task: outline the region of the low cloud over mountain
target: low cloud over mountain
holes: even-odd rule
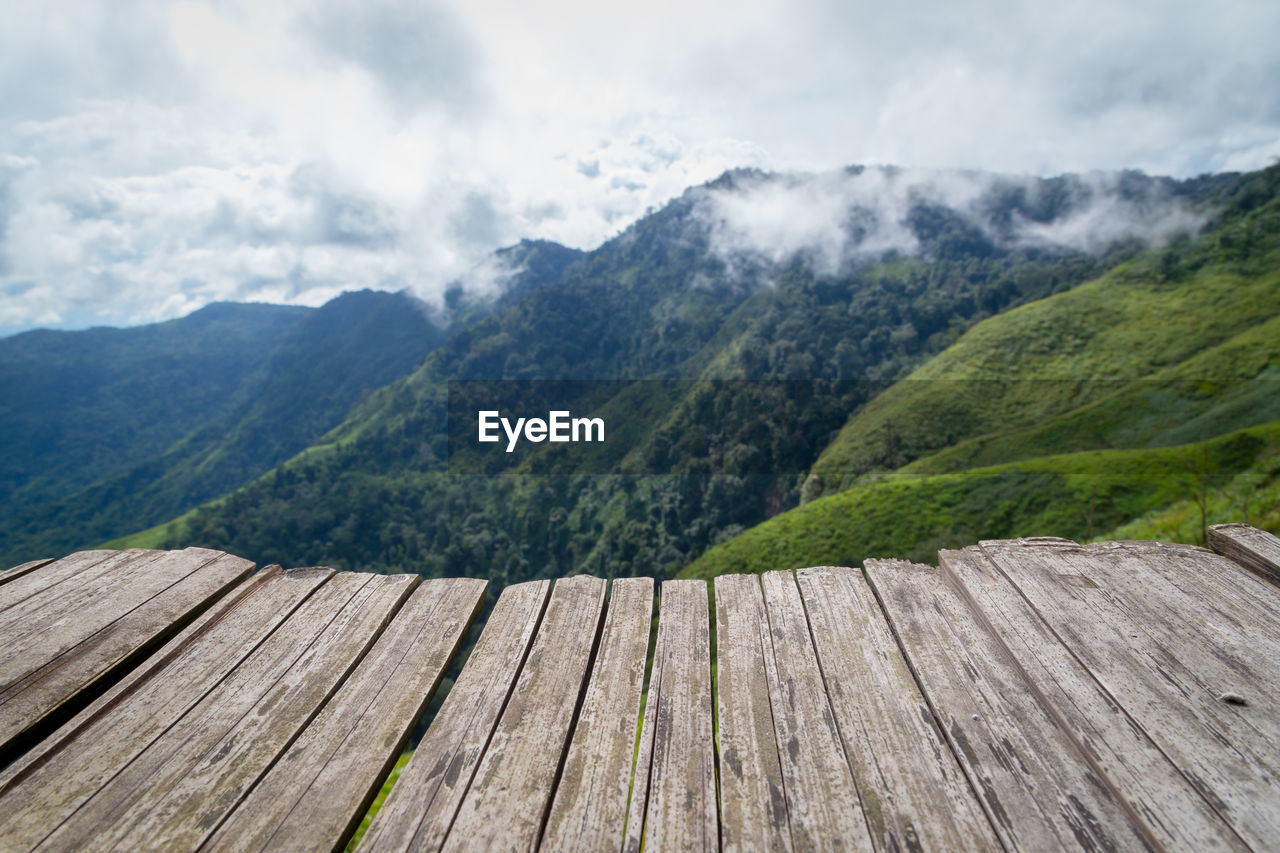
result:
[[[67,327],[164,319],[216,300],[268,300],[317,305],[346,288],[411,289],[430,302],[493,250],[529,237],[590,249],[681,193],[732,168],[819,172],[856,162],[1048,175],[1129,168],[1177,176],[1264,166],[1280,152],[1280,58],[1267,35],[1280,29],[1280,6],[1267,0],[1117,5],[1099,0],[1057,7],[986,0],[893,7],[821,0],[761,0],[725,7],[701,0],[605,6],[562,0],[520,5],[495,0],[267,2],[184,0],[103,4],[68,0],[57,4],[9,3],[0,43],[0,334],[42,324]],[[839,264],[846,249],[820,216],[873,191],[885,202],[859,244],[900,246],[897,185],[876,188],[861,182],[812,180],[770,190],[774,213],[739,198],[710,215],[725,222],[720,241],[751,240],[765,257],[813,246],[817,263]],[[1120,218],[1159,238],[1165,224],[1101,207],[1038,237],[1085,246]]]
[[[880,257],[892,251],[904,255],[928,254],[938,247],[927,245],[940,229],[958,232],[970,240],[989,242],[992,248],[1053,247],[1095,252],[1125,240],[1160,246],[1179,235],[1195,235],[1210,215],[1192,207],[1176,193],[1177,183],[1136,173],[1096,172],[1050,179],[959,171],[856,167],[833,172],[776,176],[753,172],[732,173],[695,192],[697,217],[709,233],[712,252],[733,269],[745,262],[782,263],[798,258],[821,274],[832,275],[844,270],[850,262]]]

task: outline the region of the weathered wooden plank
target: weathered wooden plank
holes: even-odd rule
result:
[[[786,800],[765,661],[775,656],[759,578],[755,575],[721,575],[714,580],[716,614],[717,706],[719,757],[721,850],[725,851],[792,850]]]
[[[178,576],[191,564],[207,560],[173,584],[108,623],[113,605],[123,609],[137,599],[124,593],[113,595],[106,593],[93,601],[81,622],[74,622],[46,643],[27,644],[25,651],[14,652],[27,658],[9,671],[27,673],[0,687],[0,751],[83,691],[92,691],[110,681],[176,633],[184,624],[253,571],[252,562],[213,551],[198,556],[179,551],[174,558],[148,564],[163,583],[167,576]],[[80,633],[103,623],[108,624],[80,638]],[[175,564],[172,573],[165,571],[169,564]],[[53,648],[60,650],[48,657]]]
[[[117,666],[153,648],[175,630],[174,624],[202,607],[250,571],[253,564],[212,551],[193,549],[181,552],[124,552],[108,557],[67,582],[15,604],[3,616],[19,621],[5,625],[0,653],[0,755],[12,751],[22,738],[61,705],[115,672]],[[189,587],[178,583],[217,559],[223,560]],[[81,579],[96,573],[94,580],[81,583]],[[173,585],[181,588],[164,594]]]
[[[1230,559],[1199,546],[1143,540],[1124,542],[1098,542],[1084,547],[1101,560],[1137,561],[1162,578],[1162,594],[1176,595],[1185,607],[1196,610],[1207,600],[1218,612],[1210,627],[1221,621],[1229,626],[1230,634],[1217,634],[1219,641],[1228,641],[1253,631],[1266,630],[1275,624],[1280,603],[1280,588],[1249,572],[1244,572]],[[1146,598],[1143,572],[1135,574],[1114,574],[1115,589],[1131,596]],[[1035,547],[1073,549],[1080,547],[1068,539],[1021,540]]]
[[[1243,524],[1222,524],[1208,527],[1208,541],[1214,550],[1261,577],[1275,584],[1280,584],[1280,539],[1268,532]]]
[[[77,737],[82,730],[98,721],[120,703],[125,695],[133,694],[181,653],[189,649],[192,642],[252,595],[259,592],[262,585],[280,574],[280,566],[269,566],[238,585],[228,594],[202,613],[142,664],[130,671],[71,720],[42,740],[37,745],[0,771],[0,798],[34,767],[47,761]]]
[[[168,756],[163,773],[147,778],[149,789],[117,822],[116,828],[129,830],[119,834],[118,848],[135,851],[145,845],[166,850],[195,849],[314,718],[358,664],[421,579],[411,575],[382,576],[339,573],[329,583],[336,588],[348,584],[353,594],[324,630],[242,717],[228,715],[228,699],[211,708],[203,721],[193,722],[192,734],[208,738],[205,749],[192,749],[191,738],[185,738],[178,753]],[[217,742],[209,734],[223,728],[224,720],[233,724]],[[185,773],[169,768],[195,756]],[[245,691],[241,688],[234,696],[238,700]]]
[[[612,581],[605,621],[596,660],[540,845],[548,850],[620,850],[623,839],[629,790],[654,599],[652,578],[625,578]]]
[[[35,595],[9,609],[0,628],[5,641],[0,657],[0,694],[26,676],[211,560],[218,552],[154,552],[120,552],[84,572],[76,579]],[[152,568],[162,566],[158,577]]]
[[[642,695],[643,710],[640,736],[633,768],[623,846],[624,853],[640,853],[644,839],[645,817],[647,810],[651,779],[654,739],[653,734],[656,724],[658,687],[661,682],[662,655],[657,651],[663,647],[665,635],[660,621],[656,632],[648,682]]]
[[[332,570],[297,570],[285,573],[273,566],[253,577],[196,621],[149,660],[36,747],[0,773],[0,811],[6,815],[4,839],[12,850],[30,850],[205,697],[265,638],[332,574]]]
[[[131,606],[121,607],[109,592],[117,577],[126,588],[133,572],[161,558],[166,552],[131,550],[111,553],[87,566],[78,567],[75,577],[69,576],[51,586],[27,590],[21,600],[14,601],[0,616],[0,692],[11,688],[15,683],[94,632],[104,618],[108,622],[129,610]],[[154,582],[144,582],[128,596],[133,606],[157,592]],[[209,559],[209,555],[201,555],[193,560],[191,555],[183,555],[181,569],[188,573]],[[66,624],[84,614],[80,623]],[[22,587],[28,584],[17,582],[9,588]]]
[[[47,847],[117,846],[123,849],[191,849],[208,833],[309,721],[375,639],[416,579],[340,572],[318,590],[210,694],[106,784],[44,842]]]
[[[927,699],[1002,842],[1009,851],[1159,849],[1125,802],[1109,788],[1053,711],[1040,697],[993,627],[936,568],[895,560],[866,560],[868,578]]]
[[[651,727],[647,709],[641,739],[653,741],[642,841],[646,851],[718,849],[718,828],[709,651],[709,614],[706,582],[694,580],[670,580],[662,583],[659,613],[659,631],[647,702],[656,703]],[[629,825],[627,835],[629,844],[633,829]]]
[[[1134,720],[1242,838],[1254,847],[1268,848],[1280,834],[1280,714],[1271,698],[1280,679],[1280,591],[1205,549],[1156,543],[1100,543],[1086,547],[1063,541],[982,542],[982,549],[1122,709]]]
[[[583,689],[603,610],[605,580],[582,575],[559,580],[555,582],[547,611],[518,680],[444,844],[445,850],[535,850],[553,794],[559,768],[569,741],[573,719]]]
[[[54,558],[46,558],[23,563],[0,572],[0,585],[6,584],[30,573],[53,563]]]
[[[0,588],[0,631],[4,631],[4,611],[35,594],[48,590],[107,558],[124,552],[105,550],[94,550],[77,552],[43,567],[38,574],[27,572],[21,575],[9,577]],[[133,549],[127,552],[134,555],[146,553],[139,549]]]
[[[85,589],[98,590],[104,587],[103,577],[107,576],[107,584],[115,578],[114,573],[131,564],[139,566],[159,558],[165,552],[136,549],[113,552],[82,552],[50,566],[45,571],[32,574],[0,588],[0,605],[0,635],[11,642],[30,635],[35,627],[76,607],[93,597]],[[69,601],[73,602],[69,609],[65,604]]]
[[[774,655],[765,659],[765,667],[778,742],[792,843],[797,850],[847,849],[871,850],[872,844],[852,773],[828,699],[812,641],[803,604],[792,571],[776,571],[763,574],[762,585]]]
[[[1154,838],[1168,849],[1241,850],[1248,848],[1148,736],[1059,639],[1016,588],[978,548],[961,551],[941,551],[939,556],[943,569],[964,588],[992,622],[1034,686],[1114,790],[1128,802]]]
[[[457,578],[431,580],[420,586],[403,606],[360,664],[320,713],[205,844],[208,849],[244,851],[292,849],[341,850],[360,821],[463,640],[482,603],[487,581]]]
[[[854,776],[872,840],[878,850],[999,850],[999,843],[973,791],[945,741],[873,594],[860,571],[844,568],[816,568],[799,570],[797,577],[827,691]]]
[[[463,669],[363,839],[359,851],[438,850],[443,843],[521,669],[544,610],[551,585],[549,581],[533,581],[507,587],[503,591]]]
[[[3,635],[6,639],[4,659],[0,660],[0,684],[12,680],[14,672],[30,662],[51,659],[188,576],[205,564],[223,556],[223,552],[199,548],[190,548],[180,551],[124,551],[82,571],[72,579],[31,597],[3,613]]]

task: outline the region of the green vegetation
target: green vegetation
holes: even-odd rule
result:
[[[411,372],[455,330],[521,298],[558,275],[582,253],[553,244],[526,241],[496,254],[494,268],[507,270],[507,289],[499,295],[449,290],[441,314],[404,293],[362,291],[343,294],[318,309],[257,305],[217,304],[172,322],[126,329],[97,329],[84,332],[32,332],[0,340],[0,424],[12,438],[12,452],[0,459],[0,481],[13,485],[12,492],[0,492],[0,562],[15,562],[28,553],[58,554],[167,520],[240,487],[318,441],[370,393]],[[139,541],[160,544],[155,532]]]
[[[312,564],[436,575],[483,575],[501,583],[587,571],[606,576],[673,573],[710,547],[798,503],[805,472],[848,418],[876,390],[942,350],[976,322],[1007,309],[1078,285],[1138,251],[1134,244],[1118,244],[1105,253],[996,244],[959,218],[924,206],[916,217],[921,256],[868,259],[834,276],[817,275],[799,258],[772,269],[768,283],[748,286],[712,250],[697,204],[709,188],[697,188],[568,267],[563,275],[457,331],[412,374],[370,395],[324,441],[324,451],[300,456],[177,525],[164,541],[170,545],[202,544],[289,565]],[[451,475],[446,469],[445,399],[448,380],[499,378],[650,378],[794,380],[760,387],[754,397],[693,384],[661,429],[637,437],[620,475],[538,477],[540,453],[519,473],[488,477]],[[619,397],[600,406],[623,412],[646,401]],[[654,469],[674,472],[666,476],[641,476]],[[1006,213],[1026,201],[1011,199]]]
[[[200,326],[201,338],[184,335],[183,325],[211,310],[205,309],[175,324],[102,331],[120,334],[167,367],[125,361],[108,369],[121,378],[104,386],[81,386],[68,380],[43,388],[58,405],[30,421],[31,442],[38,445],[29,464],[50,466],[10,496],[0,521],[0,559],[16,560],[20,553],[59,553],[146,524],[162,521],[239,486],[306,447],[335,425],[364,394],[414,369],[444,335],[405,295],[367,292],[344,294],[320,309],[287,309],[291,325],[242,324],[242,308],[253,318],[261,308],[273,319],[275,306],[212,306],[220,320]],[[173,360],[170,348],[191,346],[197,353],[229,347],[240,361],[240,369],[222,374],[206,359],[189,363]],[[92,375],[103,354],[73,349],[70,353],[58,350],[66,376]],[[83,459],[76,448],[115,449],[105,458]],[[184,397],[199,395],[201,405],[185,415]],[[149,377],[147,387],[136,387],[135,372]],[[146,422],[140,424],[132,405],[137,404]],[[19,367],[3,365],[3,376]]]
[[[1207,524],[1239,519],[1245,493],[1256,508],[1253,523],[1277,523],[1275,497],[1280,488],[1280,422],[1195,444],[1146,450],[1085,451],[947,474],[915,477],[889,477],[879,482],[863,484],[784,513],[713,549],[684,569],[681,576],[709,578],[719,574],[821,565],[860,565],[867,557],[902,557],[934,564],[937,549],[965,546],[986,539],[1047,535],[1083,540],[1124,537],[1156,530],[1176,540],[1197,542],[1201,533],[1199,511],[1188,514],[1206,492],[1209,496]]]
[[[972,544],[980,539],[1047,534],[1087,540],[1101,536],[1203,542],[1205,524],[1244,520],[1279,532],[1276,430],[1280,415],[1280,206],[1276,200],[1278,170],[1252,175],[1218,229],[1197,241],[1141,254],[1092,282],[990,318],[856,413],[815,463],[805,495],[835,494],[779,516],[695,560],[683,573],[698,577],[781,565],[858,564],[868,556],[905,556],[929,562],[938,548]]]
[[[1178,182],[1126,174],[1118,192],[1140,198],[1154,187],[1199,209],[1210,222],[1203,236],[1148,249],[1130,240],[1087,251],[1000,238],[1019,222],[1052,222],[1083,202],[1081,185],[1065,178],[1028,184],[993,178],[990,192],[968,214],[917,200],[905,221],[919,252],[862,256],[830,275],[804,258],[730,260],[716,250],[704,210],[708,197],[781,178],[738,172],[688,192],[591,253],[531,242],[509,249],[513,276],[502,294],[485,302],[456,289],[446,299],[449,329],[396,333],[397,306],[370,307],[366,323],[338,317],[323,333],[279,351],[226,414],[184,434],[145,467],[88,485],[48,515],[9,520],[11,549],[66,550],[156,524],[117,543],[220,548],[267,563],[486,577],[501,584],[586,571],[603,576],[709,574],[754,548],[756,560],[855,561],[870,552],[924,556],[939,544],[966,544],[979,536],[1061,532],[1094,537],[1131,523],[1185,529],[1187,489],[1175,470],[1184,448],[1203,445],[1214,466],[1199,477],[1195,507],[1242,505],[1239,492],[1269,496],[1268,435],[1247,430],[1280,421],[1276,343],[1280,310],[1280,169]],[[688,385],[631,385],[610,396],[587,390],[570,402],[574,413],[606,412],[628,450],[612,474],[548,475],[561,450],[534,446],[515,470],[484,476],[449,471],[446,400],[451,379],[681,379]],[[800,502],[824,494],[857,517],[886,518],[879,526],[856,521],[821,530],[830,519]],[[667,413],[659,426],[626,433],[627,413],[662,406]],[[742,387],[700,380],[784,380]]]
[[[1242,521],[1273,532],[1280,532],[1280,457],[1272,453],[1220,486],[1210,481],[1207,489],[1201,487],[1193,472],[1196,487],[1188,497],[1140,516],[1110,532],[1107,538],[1122,539],[1152,539],[1181,542],[1201,542],[1203,523],[1213,524],[1230,521]]]
[[[406,749],[400,756],[376,796],[346,847],[346,851],[354,851],[360,842],[374,818],[382,806],[405,766],[413,755],[413,749]]]
[[[98,328],[75,332],[38,330],[0,339],[0,419],[6,450],[0,457],[0,512],[7,518],[19,507],[62,497],[107,476],[120,473],[165,449],[202,424],[234,407],[240,389],[262,370],[271,353],[257,343],[286,334],[308,315],[311,309],[264,305],[213,304],[179,320],[128,329]]]
[[[1075,289],[1010,311],[976,326],[954,345],[856,414],[821,456],[812,470],[828,491],[837,490],[874,471],[895,470],[919,458],[915,472],[954,470],[1070,449],[1155,446],[1196,440],[1280,417],[1280,400],[1273,387],[1280,374],[1280,324],[1280,207],[1273,201],[1226,220],[1221,228],[1196,242],[1142,255]],[[1262,174],[1258,182],[1275,184],[1275,172]],[[1075,410],[1074,418],[1057,417]]]

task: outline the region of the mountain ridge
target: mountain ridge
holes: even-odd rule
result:
[[[899,379],[959,338],[967,328],[1012,307],[1074,288],[1143,253],[1140,243],[1122,240],[1103,251],[974,241],[954,218],[922,215],[916,256],[893,251],[826,273],[814,270],[813,252],[735,260],[716,251],[716,229],[703,208],[710,184],[695,188],[567,267],[563,278],[468,326],[427,357],[419,369],[372,393],[312,448],[208,508],[150,535],[167,544],[203,541],[270,560],[445,574],[464,573],[483,563],[497,582],[589,571],[611,575],[641,571],[671,575],[708,548],[800,502],[803,477],[735,475],[752,453],[756,471],[784,460],[814,459],[865,399],[814,394],[804,408],[777,395],[756,400],[745,415],[724,423],[694,422],[679,414],[669,428],[644,438],[636,453],[676,452],[678,474],[671,477],[547,477],[451,478],[445,469],[444,396],[450,379],[587,377],[796,378],[825,388],[845,377]],[[1238,175],[1183,183],[1213,230],[1220,209],[1236,210],[1251,179]],[[784,410],[801,416],[806,426],[797,444],[776,416]],[[1176,256],[1195,241],[1174,239],[1168,249],[1145,250],[1153,257]],[[752,192],[745,176],[718,179],[726,192]]]
[[[1274,173],[1210,176],[1181,182],[1132,174],[1051,179],[862,168],[823,176],[733,172],[689,190],[589,253],[527,240],[487,263],[426,313],[450,330],[415,366],[332,407],[334,419],[268,470],[241,468],[239,483],[193,512],[173,501],[172,519],[144,533],[149,545],[205,544],[288,565],[314,564],[438,575],[473,573],[480,564],[498,583],[590,571],[611,576],[635,573],[674,574],[715,546],[801,503],[806,476],[879,388],[909,376],[987,321],[1132,267],[1145,277],[1175,274],[1208,233],[1216,251],[1230,252],[1221,238],[1252,209],[1275,207]],[[459,379],[576,378],[695,379],[662,426],[636,438],[625,474],[552,477],[533,475],[538,457],[509,476],[481,478],[449,475],[445,402],[449,381]],[[238,427],[208,426],[213,435],[281,434],[268,417],[254,415]],[[708,379],[763,379],[739,400]],[[174,466],[140,470],[132,488],[154,488]],[[1241,244],[1239,257],[1258,266],[1247,227],[1226,235]],[[118,496],[87,496],[83,510],[119,505]],[[644,403],[633,394],[608,403],[616,413]],[[659,461],[671,476],[637,475]]]

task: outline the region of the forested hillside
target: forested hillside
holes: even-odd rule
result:
[[[213,304],[177,321],[126,329],[100,328],[74,332],[38,330],[0,339],[0,424],[3,428],[5,451],[0,457],[0,517],[10,521],[26,509],[62,499],[101,479],[115,476],[162,452],[185,435],[236,408],[246,386],[261,376],[271,352],[260,343],[287,334],[311,312],[307,308],[267,305]]]
[[[0,504],[0,557],[15,563],[25,554],[62,552],[118,536],[170,518],[235,489],[307,447],[343,420],[367,394],[413,371],[454,332],[559,277],[581,253],[555,244],[526,241],[496,254],[476,275],[484,281],[460,281],[447,292],[443,305],[428,305],[405,293],[365,291],[345,293],[317,309],[262,305],[216,304],[169,323],[123,329],[96,329],[83,332],[34,332],[0,340],[0,419],[15,451],[4,456],[5,478],[16,486]]]
[[[687,193],[568,266],[562,275],[456,330],[416,371],[372,394],[318,445],[202,510],[131,540],[163,545],[202,544],[281,563],[488,576],[502,582],[588,571],[604,575],[673,574],[717,545],[799,504],[802,494],[830,493],[993,431],[1021,392],[975,393],[971,382],[956,392],[980,411],[952,422],[963,402],[934,403],[851,430],[904,394],[900,386],[875,394],[915,370],[940,370],[939,379],[973,378],[936,367],[987,335],[988,324],[1065,304],[1074,324],[1039,319],[998,341],[988,377],[1079,379],[1084,390],[1024,393],[1038,408],[1012,422],[1022,429],[1110,398],[1130,412],[1145,386],[1107,386],[1098,379],[1160,379],[1158,369],[1180,370],[1198,355],[1225,363],[1244,358],[1277,304],[1266,256],[1274,239],[1275,171],[1178,183],[1129,173],[1109,178],[1025,179],[850,170],[818,179],[736,172]],[[721,397],[723,384],[691,384],[664,426],[636,438],[620,474],[541,476],[534,461],[512,475],[482,476],[448,472],[445,402],[450,379],[654,378],[765,380],[748,400]],[[1145,447],[1221,436],[1260,422],[1239,383],[1225,383],[1221,393],[1201,388],[1185,408],[1202,422],[1180,435],[1165,411],[1146,432],[1128,423],[1102,445],[1094,440],[1052,450]],[[928,515],[889,545],[906,554],[926,538],[958,542],[985,534],[984,517],[1043,524],[1079,512],[1076,480],[1064,491],[1045,490],[1043,500],[1065,504],[1037,515],[1009,513],[1005,487],[971,493],[969,516]],[[766,216],[772,201],[797,193],[837,198],[835,225],[799,236]],[[1084,511],[1085,530],[1116,526],[1187,497],[1186,491],[1157,484],[1142,497]],[[1206,457],[1234,460],[1213,482],[1266,460],[1271,434],[1246,435],[1248,448]],[[1033,448],[1025,456],[975,453],[960,468],[1049,455]],[[1179,347],[1129,342],[1152,310],[1152,332]],[[1227,299],[1223,318],[1201,326],[1197,318],[1214,299]],[[1099,361],[1071,362],[1067,355],[1093,349],[1095,335]],[[1067,373],[1039,372],[1036,353]],[[786,553],[800,562],[812,562],[803,547]],[[770,537],[779,519],[748,535]],[[832,515],[831,525],[858,522]]]
[[[1079,538],[1156,538],[1203,543],[1205,524],[1242,520],[1280,530],[1280,172],[1274,168],[1247,181],[1219,227],[1193,243],[1145,253],[1078,288],[990,318],[854,415],[814,465],[808,494],[837,493],[780,516],[705,554],[685,571],[694,577],[762,568],[772,561],[794,564],[856,563],[868,556],[915,555],[990,538],[1045,534]]]

